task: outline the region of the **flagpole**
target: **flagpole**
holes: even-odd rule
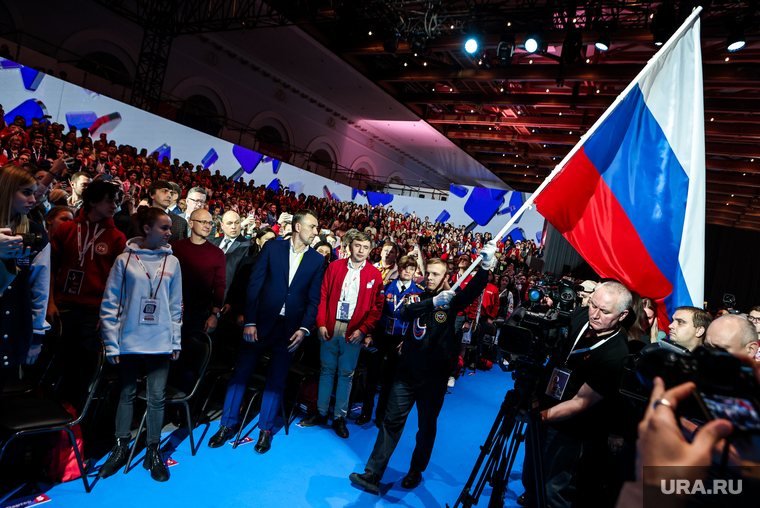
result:
[[[497,241],[504,237],[522,215],[531,208],[535,199],[557,175],[567,163],[591,136],[604,121],[638,84],[642,77],[646,75],[662,56],[668,53],[669,49],[674,45],[691,26],[702,10],[702,6],[698,6],[656,54],[649,60],[645,66],[629,84],[624,90],[596,121],[545,179],[541,184],[512,216],[508,222],[493,239]],[[482,256],[478,256],[451,289],[456,290],[464,280],[482,260]]]

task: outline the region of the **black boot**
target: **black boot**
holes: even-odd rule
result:
[[[116,441],[116,445],[112,448],[110,456],[100,469],[97,475],[100,478],[106,478],[114,474],[126,465],[129,451],[129,439],[117,438]]]
[[[148,444],[146,451],[146,455],[143,463],[143,467],[151,471],[151,476],[155,481],[164,482],[169,479],[169,474],[163,459],[161,451],[158,447],[158,444]]]

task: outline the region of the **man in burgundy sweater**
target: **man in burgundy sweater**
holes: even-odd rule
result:
[[[171,243],[173,255],[179,260],[183,276],[183,332],[204,331],[211,334],[216,328],[221,314],[220,310],[223,305],[226,282],[226,262],[224,252],[205,238],[210,234],[213,223],[210,213],[202,209],[193,211],[188,222],[191,229],[191,237]]]

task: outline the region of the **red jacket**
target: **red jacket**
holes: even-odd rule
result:
[[[382,277],[380,271],[367,261],[360,273],[360,288],[359,295],[355,310],[350,320],[346,334],[346,340],[355,330],[360,329],[366,336],[374,327],[381,315],[384,301]],[[348,272],[348,258],[334,261],[328,266],[322,283],[321,296],[317,317],[317,327],[327,327],[329,336],[332,337],[335,326],[338,303],[344,279]]]
[[[83,208],[77,217],[72,221],[61,224],[50,239],[51,253],[51,277],[54,282],[54,294],[55,304],[61,309],[73,309],[99,313],[107,280],[116,258],[124,251],[126,244],[125,235],[114,227],[113,219],[106,219],[94,224],[86,220]],[[78,225],[81,230],[81,242],[84,252],[82,263],[79,259]],[[95,243],[89,243],[95,233],[96,225],[99,234]],[[69,274],[74,279],[82,279],[67,285]]]
[[[495,319],[499,310],[499,292],[497,287],[489,283],[486,287],[483,294],[483,302],[481,308],[481,317]],[[468,307],[468,318],[472,320],[476,319],[479,299],[476,299],[474,303]]]

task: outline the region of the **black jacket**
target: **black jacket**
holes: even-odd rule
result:
[[[410,323],[405,335],[402,350],[402,364],[415,371],[442,373],[451,371],[452,366],[458,355],[459,343],[456,339],[454,324],[456,316],[474,302],[484,290],[488,281],[488,271],[481,268],[463,290],[457,293],[451,301],[448,309],[434,308],[433,299],[436,293],[427,291],[419,295],[419,299],[403,306],[400,312],[401,319]]]

